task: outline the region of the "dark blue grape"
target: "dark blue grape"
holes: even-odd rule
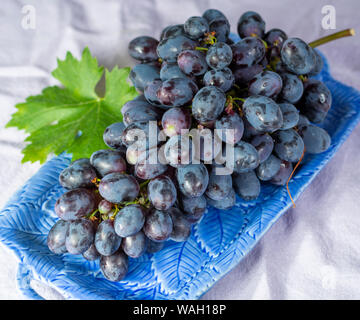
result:
[[[280,169],[278,172],[270,181],[273,184],[281,186],[285,185],[289,178],[293,170],[293,168],[292,163],[284,160],[281,161]]]
[[[281,130],[286,130],[294,127],[298,124],[299,118],[299,112],[297,108],[293,105],[289,103],[280,103],[279,106],[281,110],[283,117],[283,126],[282,124]]]
[[[215,86],[222,90],[222,91],[226,92],[232,88],[235,80],[235,78],[232,72],[229,68],[225,68],[222,70],[210,70],[205,73],[203,80],[205,86]]]
[[[110,256],[102,256],[100,260],[100,268],[105,278],[111,281],[116,282],[120,281],[121,280],[126,276],[128,269],[128,259],[127,255],[123,252],[119,251],[114,254]]]
[[[263,181],[267,181],[273,178],[277,173],[280,169],[281,164],[281,160],[279,159],[275,156],[274,155],[270,155],[267,160],[260,164],[256,170],[257,175],[259,179]]]
[[[232,188],[232,180],[231,175],[218,175],[216,174],[216,170],[212,170],[211,174],[209,176],[209,180],[207,189],[205,193],[207,197],[212,199],[215,200],[222,200],[228,195]]]
[[[257,151],[254,146],[248,143],[243,141],[239,141],[235,146],[234,151],[234,171],[238,173],[246,172],[255,169],[259,164],[259,155]]]
[[[119,249],[121,242],[121,238],[115,233],[114,224],[113,220],[104,220],[99,225],[95,235],[95,246],[98,252],[103,256],[109,256],[115,253]]]
[[[315,60],[316,60],[314,68],[312,69],[308,75],[310,76],[314,76],[320,73],[323,68],[324,64],[322,57],[320,55],[317,50],[313,50],[315,54],[316,58]]]
[[[188,75],[193,76],[197,76],[202,75],[207,71],[208,67],[207,62],[206,64],[205,54],[202,52],[198,50],[183,50],[178,56],[177,61],[178,65],[182,72],[183,72]]]
[[[299,120],[297,124],[298,128],[299,127],[303,125],[307,125],[311,123],[310,122],[307,117],[301,114],[299,114]]]
[[[106,145],[111,148],[114,149],[118,149],[122,150],[124,146],[123,147],[122,140],[121,140],[123,132],[125,128],[125,126],[123,122],[118,122],[112,124],[106,128],[103,135],[103,139]]]
[[[316,57],[313,49],[307,44],[302,40],[298,38],[290,38],[285,41],[281,50],[281,60],[285,65],[287,69],[296,74],[300,75],[304,74],[308,74],[314,67],[316,62]]]
[[[228,20],[223,18],[217,18],[219,19],[215,19],[209,22],[209,31],[211,32],[215,32],[215,36],[218,42],[226,42],[229,36],[230,32],[230,25]]]
[[[170,236],[170,239],[177,242],[183,242],[187,240],[190,236],[191,232],[191,223],[187,220],[186,216],[177,208],[173,207],[166,211],[170,214],[173,224],[173,229]]]
[[[135,66],[134,66],[131,71],[129,77],[136,89],[140,91],[141,92],[143,92],[147,84],[156,79],[160,79],[159,68],[153,65],[147,64],[139,64]]]
[[[322,128],[309,124],[300,126],[298,132],[302,138],[304,142],[306,148],[306,152],[313,154],[321,153],[325,151],[330,147],[331,143],[331,138],[327,132]]]
[[[47,237],[47,243],[48,247],[53,253],[58,254],[62,254],[66,252],[67,252],[67,250],[65,244],[66,236],[69,226],[69,222],[67,221],[62,220],[58,220],[53,226],[50,230]]]
[[[216,87],[208,86],[209,87],[204,87],[197,92],[193,100],[192,109],[192,113],[194,118],[201,123],[205,123],[216,120],[223,111],[225,106],[226,97],[223,91]]]
[[[283,30],[274,28],[270,30],[265,34],[264,39],[269,46],[278,48],[279,50],[282,48],[283,44],[287,39],[288,38],[286,34]]]
[[[192,157],[192,143],[189,137],[185,135],[175,135],[170,138],[166,143],[164,149],[164,155],[168,163],[175,168],[183,166],[191,163]]]
[[[116,173],[111,173],[103,177],[99,184],[99,192],[102,197],[110,202],[115,203],[120,203],[126,201],[133,201],[138,195],[140,188],[138,183],[134,177],[123,173],[115,172]]]
[[[160,41],[161,40],[169,38],[174,37],[181,35],[186,35],[185,33],[183,24],[178,24],[176,25],[172,25],[165,27],[161,33],[160,37]]]
[[[209,23],[210,22],[214,20],[221,19],[226,20],[226,16],[220,11],[216,9],[208,9],[203,13],[202,17],[206,19]]]
[[[215,200],[208,198],[207,199],[207,203],[211,206],[221,210],[228,210],[232,208],[235,204],[236,200],[236,196],[233,188],[231,190],[228,195],[224,198],[220,200]]]
[[[257,130],[250,124],[246,118],[247,117],[243,117],[244,127],[244,132],[243,137],[248,140],[254,136],[260,135],[264,133],[263,131]]]
[[[160,72],[160,77],[162,81],[164,81],[175,78],[189,78],[187,77],[189,76],[182,72],[177,63],[168,63],[164,62],[161,67]]]
[[[162,105],[168,106],[179,107],[184,105],[190,103],[195,93],[198,89],[196,84],[192,80],[183,78],[172,78],[174,79],[167,80],[163,82],[161,87],[157,90],[157,96]]]
[[[206,54],[206,61],[208,65],[212,68],[216,70],[221,70],[228,66],[229,66],[232,61],[232,50],[230,46],[223,42],[217,42],[209,48]]]
[[[78,188],[69,191],[65,193],[56,201],[55,208],[56,213],[61,219],[66,221],[78,219],[87,215],[94,211],[96,205],[95,198],[93,192],[87,189],[82,188]]]
[[[131,236],[129,236],[123,239],[122,244],[122,248],[127,255],[132,258],[137,258],[143,255],[147,248],[147,240],[143,232],[139,230],[139,232]]]
[[[252,37],[248,37],[243,39],[231,46],[233,54],[233,62],[239,67],[249,67],[256,64],[260,63],[263,59],[265,55],[265,47],[263,43],[260,39]]]
[[[162,110],[150,104],[143,103],[139,104],[127,110],[123,115],[123,121],[126,126],[128,126],[132,123],[137,122],[158,121],[162,115]],[[156,82],[160,82],[158,86],[159,87],[162,85],[161,80],[154,80],[149,83],[145,88],[149,89],[148,88]],[[152,96],[153,99],[157,99],[156,93],[155,91],[155,96]],[[149,97],[147,95],[147,100]],[[151,101],[154,103],[154,100]]]
[[[270,98],[263,96],[255,95],[247,98],[243,105],[243,111],[248,122],[257,130],[267,132],[273,132],[281,128],[283,124],[283,119],[280,107]]]
[[[332,102],[332,98],[330,90],[326,86],[323,82],[313,79],[309,79],[306,83],[304,90],[303,96],[300,102],[300,110],[311,122],[315,123],[319,123],[323,121],[327,114],[327,113],[331,106]]]
[[[182,51],[187,50],[194,50],[198,46],[197,42],[187,37],[182,35],[171,37],[161,40],[157,48],[157,52],[159,57],[163,60],[169,62],[176,62],[178,56]]]
[[[193,157],[195,161],[194,162],[198,161],[198,162],[202,161],[206,164],[212,163],[212,160],[218,156],[221,151],[222,147],[222,142],[218,135],[214,135],[210,129],[206,128],[202,128],[200,129],[196,129],[195,132],[191,132],[192,137]]]
[[[150,181],[147,188],[148,192],[148,196],[150,201],[155,208],[159,210],[166,210],[173,206],[176,200],[177,192],[174,184],[169,177],[164,175],[160,175]]]
[[[206,19],[202,17],[195,16],[191,16],[193,17],[188,18],[184,24],[184,30],[187,35],[191,38],[196,40],[203,37],[205,33],[209,32],[209,25]]]
[[[272,138],[269,134],[259,134],[261,135],[256,135],[251,139],[251,143],[256,149],[258,151],[260,164],[261,163],[263,163],[271,154],[273,150],[274,144],[274,142]]]
[[[236,193],[243,199],[247,201],[254,200],[259,196],[261,188],[261,184],[254,171],[248,171],[250,172],[238,173],[234,173],[233,176],[233,186]]]
[[[186,166],[178,168],[176,174],[177,179],[179,188],[183,195],[190,197],[198,197],[202,195],[205,191],[208,185],[209,179],[208,172],[204,164],[200,163],[201,164],[190,164]]]
[[[136,142],[138,145],[138,147],[143,146],[143,148],[152,148],[156,146],[158,141],[153,141],[153,139],[149,139],[150,134],[152,133],[157,136],[158,132],[158,128],[156,122],[141,121],[139,122],[134,122],[127,127],[124,131],[122,137],[122,143],[128,147]]]
[[[189,197],[182,195],[181,194],[180,200],[182,210],[187,219],[190,223],[195,223],[201,219],[206,210],[207,202],[205,196],[203,195],[199,197]]]
[[[126,162],[123,158],[121,153],[115,150],[107,149],[103,150],[99,150],[95,152],[91,155],[90,161],[92,165],[96,170],[99,174],[100,178],[110,173],[117,172],[126,172]]]
[[[170,236],[173,229],[173,224],[170,214],[165,211],[161,211],[153,209],[147,217],[144,226],[143,231],[148,238],[153,241],[160,242],[167,240]]]
[[[281,76],[283,81],[283,85],[282,90],[279,96],[282,99],[290,103],[295,103],[299,101],[303,94],[304,89],[302,81],[296,75],[289,73],[282,73],[280,74]]]
[[[292,129],[287,129],[289,130],[284,130],[278,131],[273,134],[273,137],[275,141],[274,150],[278,157],[282,160],[293,162],[298,162],[302,156],[304,149],[304,143],[301,137],[296,131]]]
[[[151,105],[156,106],[161,106],[161,102],[159,100],[157,96],[157,92],[159,88],[160,88],[162,84],[162,80],[158,79],[156,79],[147,84],[144,90],[144,95],[146,99]],[[155,112],[155,116],[150,117],[149,118],[148,120],[158,120],[159,111]],[[150,116],[156,109],[152,108],[148,108],[149,110],[150,111],[144,110],[146,116],[146,112],[148,112]],[[140,113],[140,119],[138,120],[137,121],[141,120],[145,120],[146,121],[148,119],[141,119],[142,115]],[[130,111],[133,110],[132,108]],[[134,119],[136,122],[135,118]]]
[[[82,255],[86,260],[90,261],[94,261],[100,258],[101,256],[97,250],[94,244],[92,244],[89,249],[85,251]]]
[[[112,203],[104,199],[100,201],[98,205],[98,209],[101,214],[108,214],[112,211],[113,207],[114,207]]]
[[[71,164],[61,172],[59,177],[59,181],[62,186],[67,189],[73,189],[83,187],[92,187],[93,185],[92,181],[97,175],[95,169],[91,165],[89,159],[80,159]]]
[[[94,227],[93,223],[89,220],[84,219],[80,219],[69,222],[69,227],[67,231],[65,243],[67,251],[72,254],[82,254],[90,248],[94,241],[95,233]]]
[[[236,113],[232,115],[225,115],[223,116],[215,122],[215,132],[223,142],[227,143],[232,145],[240,141],[243,135],[244,129],[244,124],[242,118]],[[231,135],[226,135],[226,130],[233,130],[232,135],[233,135],[233,139],[231,139]],[[218,130],[223,130],[221,131],[216,131]]]
[[[175,135],[180,135],[182,130],[185,130],[190,129],[191,125],[191,117],[190,110],[186,108],[177,108],[175,107],[170,109],[163,114],[162,121],[162,126],[165,134],[169,137],[171,137]]]
[[[265,29],[265,23],[261,16],[257,13],[252,11],[248,11],[241,15],[241,16],[238,21],[237,28],[238,33],[241,38],[250,37],[248,36],[263,38]]]
[[[114,222],[114,228],[117,235],[123,238],[130,236],[135,234],[141,230],[144,224],[145,220],[145,212],[144,208],[137,204],[132,204],[126,206],[119,211],[116,216]]]
[[[269,70],[265,70],[254,77],[249,83],[249,95],[261,95],[266,96],[270,98],[274,98],[281,92],[282,86],[282,80],[279,74]]]
[[[158,58],[156,50],[158,45],[159,41],[151,37],[147,36],[139,36],[131,41],[129,44],[128,49],[130,56],[137,60],[144,61],[142,62],[156,61]]]
[[[248,67],[244,67],[232,66],[232,70],[235,80],[235,82],[239,85],[243,85],[248,84],[249,81],[255,77],[255,76],[263,71],[263,66],[259,64],[258,64],[253,65]]]
[[[127,102],[122,106],[121,111],[122,115],[124,116],[125,113],[130,109],[139,105],[143,105],[148,106],[150,105],[143,94],[141,94],[139,95],[133,99]]]
[[[159,150],[155,148],[148,151],[144,156],[142,155],[136,164],[135,169],[135,175],[139,178],[145,180],[152,179],[166,172],[168,166],[165,164],[166,160],[162,158]]]
[[[147,239],[146,251],[149,253],[155,253],[161,250],[164,246],[164,242],[156,242],[149,239]]]

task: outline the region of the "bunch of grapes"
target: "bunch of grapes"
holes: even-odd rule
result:
[[[325,84],[309,77],[319,73],[323,65],[322,57],[310,46],[299,38],[289,38],[281,29],[271,29],[265,33],[265,23],[259,14],[247,11],[240,17],[237,27],[240,39],[236,44],[229,39],[230,25],[224,13],[211,8],[200,17],[191,17],[183,24],[168,26],[161,32],[160,41],[148,36],[137,37],[129,43],[129,54],[140,62],[131,71],[130,78],[140,95],[122,107],[123,122],[112,123],[104,132],[104,142],[110,149],[96,151],[90,158],[76,160],[60,173],[60,184],[68,190],[56,201],[55,210],[60,219],[49,232],[48,245],[51,251],[57,254],[65,253],[80,254],[87,260],[100,259],[100,268],[105,277],[112,281],[119,281],[127,274],[128,257],[136,258],[147,252],[153,253],[160,250],[166,240],[185,241],[190,236],[192,224],[197,223],[205,213],[207,205],[223,210],[230,210],[236,202],[236,194],[245,200],[255,200],[259,195],[262,183],[285,185],[291,177],[294,167],[303,157],[305,152],[316,154],[326,151],[332,141],[325,130],[315,125],[323,121],[331,105],[331,94]],[[230,146],[233,151],[230,166],[224,152]],[[232,168],[221,175],[216,169]],[[199,133],[199,139],[195,139],[193,128]],[[205,131],[210,134],[206,140],[202,134]]]

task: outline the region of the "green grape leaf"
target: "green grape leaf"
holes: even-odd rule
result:
[[[25,102],[16,105],[17,112],[13,114],[11,119],[6,126],[25,130],[30,135],[25,139],[28,143],[22,151],[24,155],[22,162],[37,162],[44,163],[50,154],[60,155],[63,151],[72,154],[73,160],[90,156],[94,151],[106,148],[102,138],[105,128],[112,123],[122,121],[121,109],[124,103],[134,98],[138,95],[135,88],[129,84],[127,80],[130,72],[130,68],[121,68],[115,67],[109,71],[98,65],[96,58],[92,57],[89,49],[85,47],[80,60],[75,59],[72,54],[68,52],[64,61],[58,60],[58,67],[51,73],[65,87],[53,86],[45,88],[40,95],[28,97]],[[95,89],[103,75],[105,79],[105,93],[102,98],[96,93]]]

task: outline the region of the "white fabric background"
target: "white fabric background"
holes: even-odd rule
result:
[[[2,0],[0,8],[0,178],[1,185],[0,207],[4,206],[8,198],[29,178],[39,169],[40,164],[20,164],[22,156],[20,152],[24,145],[25,134],[13,128],[5,129],[16,103],[21,102],[30,94],[38,94],[46,86],[56,83],[49,73],[56,67],[56,57],[63,59],[68,50],[78,57],[86,45],[101,63],[108,67],[134,65],[127,53],[127,43],[136,36],[145,34],[158,37],[162,29],[169,24],[183,23],[190,15],[201,15],[204,10],[211,7],[220,9],[227,15],[235,32],[238,17],[246,10],[257,10],[267,22],[267,29],[275,27],[283,28],[290,36],[297,36],[309,41],[331,32],[321,29],[321,7],[330,4],[336,7],[337,30],[353,26],[360,33],[359,22],[360,2],[356,0],[339,1],[325,0],[316,1],[310,0],[274,0],[270,1],[230,0],[214,1],[142,0],[106,1],[84,0],[53,1],[37,0],[20,1]],[[203,299],[360,299],[360,186],[360,127],[358,126],[337,154],[299,199],[296,208],[289,210],[263,238],[248,256],[204,295]],[[330,62],[333,77],[360,90],[359,70],[360,42],[357,36],[320,47]],[[13,255],[5,248],[0,245],[0,299],[23,299],[16,288],[15,279],[17,263]],[[21,25],[23,5],[32,4],[36,10],[36,30],[24,30]],[[41,290],[46,298],[55,299],[60,297],[49,290]]]

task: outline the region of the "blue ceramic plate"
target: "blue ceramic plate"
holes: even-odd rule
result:
[[[148,254],[138,259],[130,259],[129,272],[123,281],[115,283],[106,280],[99,270],[98,262],[88,262],[80,256],[52,254],[47,247],[46,242],[48,231],[57,219],[53,210],[56,199],[65,191],[58,183],[59,172],[69,164],[70,158],[65,155],[51,159],[9,201],[6,207],[0,212],[0,240],[13,251],[19,259],[18,284],[23,293],[32,298],[42,298],[29,287],[30,280],[35,279],[53,287],[67,299],[197,299],[204,293],[218,280],[233,268],[254,246],[265,233],[285,212],[292,205],[286,188],[263,184],[261,194],[257,200],[247,202],[238,198],[235,207],[229,211],[221,211],[210,207],[199,224],[194,226],[189,240],[183,243],[167,242],[164,250],[152,255]],[[331,147],[324,153],[306,157],[289,185],[292,194],[295,200],[332,157],[359,121],[360,115],[360,93],[350,87],[336,81],[330,76],[327,61],[318,78],[326,83],[332,93],[333,105],[323,125],[332,137]]]

